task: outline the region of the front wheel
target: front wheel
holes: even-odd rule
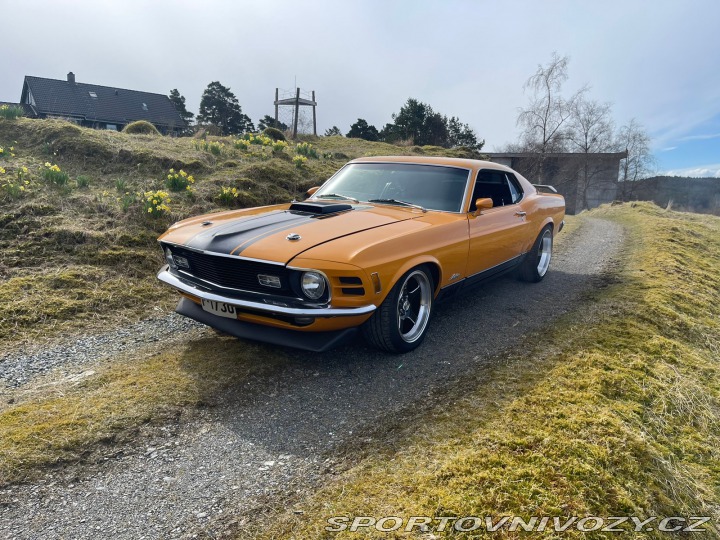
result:
[[[522,264],[520,269],[519,276],[523,281],[532,282],[538,282],[542,280],[546,274],[548,270],[552,256],[553,239],[552,226],[547,226],[541,232],[533,246],[530,252],[527,253],[525,260]]]
[[[372,345],[379,349],[395,353],[409,352],[419,346],[425,336],[432,310],[433,302],[433,281],[427,268],[422,265],[406,273],[395,285],[386,298],[370,319],[362,327],[364,337]]]

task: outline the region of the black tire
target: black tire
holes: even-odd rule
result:
[[[518,275],[519,279],[528,282],[539,282],[544,278],[548,270],[552,256],[553,234],[553,230],[552,225],[547,225],[540,233],[533,246],[520,267]]]
[[[373,315],[362,327],[363,336],[368,343],[379,349],[394,353],[405,353],[417,348],[424,340],[433,308],[434,286],[431,273],[426,266],[419,266],[405,273],[393,287],[389,294]]]

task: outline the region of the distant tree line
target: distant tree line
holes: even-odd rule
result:
[[[387,124],[380,130],[369,124],[365,119],[359,118],[350,128],[346,136],[352,138],[360,138],[371,141],[381,141],[391,143],[403,143],[418,145],[431,145],[452,148],[461,146],[479,150],[483,147],[485,140],[479,140],[473,129],[467,124],[462,122],[456,117],[448,117],[437,112],[429,105],[413,98],[409,98],[405,104],[401,107],[399,112],[392,115],[393,122]],[[334,126],[324,135],[341,135],[340,130]]]
[[[389,123],[380,131],[361,117],[350,128],[345,136],[375,141],[383,141],[391,143],[405,143],[419,145],[432,145],[450,148],[462,146],[480,150],[484,144],[469,125],[460,121],[456,116],[448,117],[434,111],[432,107],[410,97],[397,114],[392,115],[393,122]],[[255,131],[255,126],[251,119],[243,113],[237,98],[231,90],[215,80],[209,84],[202,95],[199,112],[196,119],[198,125],[214,126],[223,136]],[[177,89],[172,89],[169,96],[181,117],[190,125],[193,121],[194,115],[187,110],[185,97],[181,95]],[[289,127],[266,114],[258,123],[258,127],[261,131],[269,126],[285,131]],[[342,132],[336,125],[325,131],[325,136],[342,136]]]
[[[633,192],[627,194],[622,200],[651,200],[660,206],[677,210],[720,215],[720,178],[703,178],[655,176],[633,182]]]

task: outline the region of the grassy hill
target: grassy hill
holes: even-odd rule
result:
[[[303,195],[308,188],[322,183],[348,160],[359,156],[397,154],[474,156],[470,150],[448,150],[435,147],[403,147],[340,137],[312,138],[306,162],[297,165],[293,160],[298,154],[294,143],[274,151],[270,145],[239,143],[235,137],[199,139],[138,135],[88,129],[60,120],[21,120],[0,120],[0,271],[0,352],[21,340],[32,341],[75,329],[99,328],[120,320],[135,320],[153,313],[155,307],[169,308],[174,299],[153,278],[162,261],[155,239],[171,223],[188,216],[231,208],[286,202]],[[167,188],[168,175],[181,174],[193,177],[194,183],[176,193]],[[167,197],[158,196],[157,191],[166,191]]]

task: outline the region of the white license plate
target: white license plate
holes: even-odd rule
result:
[[[235,307],[229,304],[221,302],[204,299],[202,299],[202,307],[205,311],[209,312],[218,316],[235,319],[237,318],[237,313]]]

